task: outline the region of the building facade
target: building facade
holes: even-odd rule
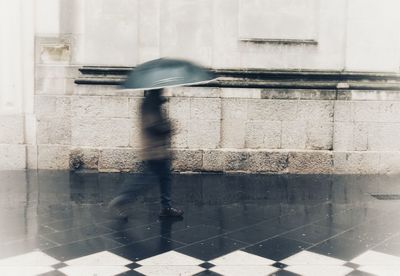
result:
[[[398,10],[400,5],[397,0],[196,0],[50,0],[22,1],[2,0],[1,4],[0,141],[0,169],[93,169],[103,171],[136,171],[142,168],[137,154],[140,147],[138,123],[138,107],[144,92],[120,91],[117,85],[129,68],[146,61],[162,57],[173,57],[190,59],[216,71],[220,79],[206,87],[191,87],[171,89],[166,110],[178,129],[173,142],[175,156],[174,169],[181,171],[210,171],[284,173],[398,173],[400,169],[400,104],[399,100],[400,38]]]

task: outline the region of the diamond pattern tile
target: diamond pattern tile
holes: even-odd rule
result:
[[[116,255],[110,252],[106,251],[101,251],[103,252],[96,253],[86,256],[70,260],[65,262],[67,265],[74,266],[125,266],[132,263],[132,261]]]
[[[306,251],[302,251],[298,253],[281,261],[281,263],[283,263],[287,265],[318,265],[335,266],[339,266],[344,264],[347,262],[342,260],[330,257],[315,253]]]
[[[242,275],[250,276],[269,275],[278,271],[280,269],[270,266],[264,266],[256,265],[252,266],[246,265],[238,265],[234,266],[234,265],[227,266],[221,265],[223,266],[216,266],[210,269],[212,271],[223,275],[236,276],[244,276]]]
[[[191,257],[175,251],[171,251],[152,257],[148,258],[138,262],[137,263],[142,266],[169,266],[167,265],[176,266],[184,265],[189,266],[197,266],[203,263],[204,263],[204,261]]]
[[[228,254],[210,261],[209,262],[217,266],[236,266],[239,264],[245,266],[267,266],[271,265],[275,263],[275,261],[255,255],[242,251],[239,250]]]
[[[120,274],[129,271],[130,269],[126,267],[122,266],[93,266],[95,265],[89,266],[80,265],[78,266],[68,266],[63,268],[58,271],[60,271],[68,276],[79,276],[86,275],[107,276],[112,276]]]
[[[181,265],[151,265],[149,266],[143,266],[136,269],[135,270],[145,275],[152,276],[170,276],[174,275],[185,276],[190,276],[201,272],[205,270],[205,269],[199,266]]]

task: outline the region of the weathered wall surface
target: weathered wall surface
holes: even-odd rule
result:
[[[166,111],[176,127],[176,133],[173,138],[173,149],[175,153],[174,169],[178,171],[212,171],[278,173],[362,173],[400,173],[400,134],[398,130],[400,122],[400,98],[397,91],[312,90],[308,89],[254,89],[232,88],[190,88],[169,89]],[[55,68],[42,66],[38,72],[47,76],[43,82],[50,83],[45,91],[37,90],[35,109],[37,115],[38,141],[37,167],[43,169],[93,169],[103,171],[136,171],[142,169],[138,154],[140,147],[138,120],[138,108],[142,98],[142,92],[122,91],[113,86],[75,85],[65,90],[50,80],[57,77]],[[58,67],[59,71],[71,78],[78,73],[76,67]]]

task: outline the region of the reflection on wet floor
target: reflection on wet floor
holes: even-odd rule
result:
[[[179,260],[191,267],[182,275],[234,275],[219,258],[225,261],[240,257],[233,272],[238,273],[245,267],[248,275],[254,270],[255,275],[312,275],[313,267],[335,259],[337,268],[329,275],[379,275],[400,270],[400,200],[395,196],[371,196],[400,194],[400,186],[396,176],[339,176],[297,175],[231,175],[213,174],[173,175],[173,201],[186,212],[183,220],[158,220],[158,185],[152,176],[135,174],[72,173],[63,171],[14,171],[0,173],[0,217],[2,224],[0,231],[0,276],[3,261],[38,251],[57,263],[30,275],[74,275],[73,266],[75,259],[100,254],[109,258],[119,258],[125,260],[120,270],[103,271],[104,275],[158,275],[161,268],[174,274],[173,267],[166,264],[159,264],[158,270],[146,264],[159,255]],[[130,209],[130,216],[128,221],[115,220],[107,211],[106,204],[125,185],[136,185],[137,196]],[[265,271],[258,271],[254,263],[246,264],[246,258],[268,263]],[[386,261],[376,264],[372,261],[380,258]]]

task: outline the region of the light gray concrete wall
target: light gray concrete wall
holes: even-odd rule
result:
[[[60,35],[69,35],[72,41],[72,60],[74,64],[97,65],[132,66],[153,59],[166,56],[186,58],[197,61],[203,65],[216,68],[325,69],[364,71],[398,71],[400,67],[400,37],[398,27],[400,20],[396,12],[400,7],[399,1],[393,0],[337,0],[333,1],[313,0],[296,1],[292,0],[175,0],[170,1],[152,0],[54,0],[51,5],[46,5],[48,0],[37,0],[45,7],[58,6],[60,10],[57,17],[51,12],[52,16],[39,21],[38,35],[43,36],[56,32]]]

